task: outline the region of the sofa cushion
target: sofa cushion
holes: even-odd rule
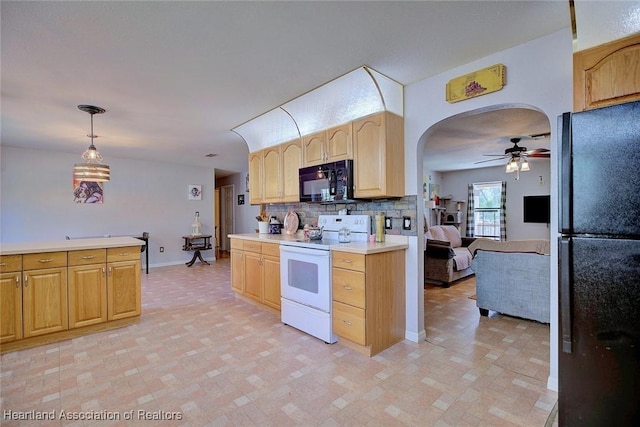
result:
[[[445,241],[449,241],[441,227],[442,226],[432,226],[426,234],[432,236],[430,237],[427,236],[428,240],[429,239]]]
[[[460,234],[458,229],[454,226],[446,225],[441,227],[446,239],[443,240],[448,240],[453,248],[457,248],[462,246],[462,242]]]
[[[461,271],[466,269],[471,266],[472,258],[471,254],[466,247],[458,247],[453,249],[454,253],[455,254],[453,258],[455,265],[454,264],[455,271]]]

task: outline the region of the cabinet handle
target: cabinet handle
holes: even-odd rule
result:
[[[102,268],[103,276],[103,278],[106,274],[106,268],[104,267]]]
[[[352,324],[350,321],[345,320],[343,320],[343,323],[349,326],[353,325]]]
[[[41,263],[46,263],[53,262],[53,259],[41,259],[39,260],[37,261]]]
[[[112,267],[109,267],[109,274],[111,277],[112,273]]]
[[[5,262],[1,262],[3,263],[0,263],[0,266],[4,267],[5,265],[6,267],[6,263]]]
[[[19,288],[20,286],[20,276],[18,275],[16,275],[16,288]]]
[[[348,259],[343,259],[342,262],[350,264],[351,262],[352,264],[352,261]]]
[[[24,278],[24,286],[25,288],[28,287],[28,275],[25,275]]]
[[[352,290],[352,287],[348,285],[344,285],[343,288],[346,290]]]
[[[128,253],[119,253],[119,256],[127,256],[130,254]]]
[[[82,256],[81,259],[91,259],[95,258],[95,256]]]

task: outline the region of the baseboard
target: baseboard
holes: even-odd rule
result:
[[[426,332],[424,329],[418,333],[413,332],[405,330],[405,339],[406,339],[413,342],[418,343],[426,340]]]

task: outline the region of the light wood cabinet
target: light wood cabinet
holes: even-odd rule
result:
[[[279,311],[280,307],[280,277],[279,244],[237,239],[231,239],[231,286],[233,291],[240,295],[250,298],[254,301]]]
[[[404,339],[405,318],[404,250],[364,255],[332,250],[332,285],[333,297],[332,308],[333,330],[340,338],[341,342],[367,355],[372,356]]]
[[[268,148],[263,150],[263,203],[299,202],[299,188],[298,171],[302,164],[302,149],[300,140],[296,139],[280,145]]]
[[[106,249],[93,249],[89,250],[68,251],[68,293],[69,315],[69,328],[75,328],[107,322],[107,286],[106,263]]]
[[[0,332],[1,352],[13,351],[76,337],[133,323],[141,313],[141,266],[139,245],[108,248],[74,249],[59,251],[0,256],[0,305]]]
[[[303,137],[303,165],[304,167],[317,165],[335,161],[353,158],[352,141],[352,124],[350,122]]]
[[[141,280],[140,276],[141,272],[140,257],[139,247],[124,247],[120,248],[107,248],[107,295],[108,303],[107,320],[116,320],[141,315],[141,289],[139,285]]]
[[[0,343],[4,343],[21,339],[23,335],[22,328],[22,255],[7,255],[5,256],[0,256],[0,289]]]
[[[574,101],[574,112],[582,111],[611,105],[640,100],[640,33],[575,53],[573,57]]]
[[[250,204],[259,204],[263,202],[262,184],[264,179],[263,172],[263,151],[257,151],[249,154],[248,164],[249,162],[249,196]]]
[[[53,252],[49,253],[23,254],[23,293],[22,297],[23,323],[23,337],[27,338],[67,330],[68,326],[67,281],[67,252]]]
[[[302,144],[300,139],[295,139],[297,140],[290,141],[281,145],[282,189],[282,193],[281,202],[299,202],[299,170],[302,166]]]
[[[360,198],[404,197],[404,147],[403,118],[387,111],[368,116],[353,122],[354,176],[354,197]]]

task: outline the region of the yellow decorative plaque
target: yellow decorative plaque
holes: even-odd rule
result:
[[[473,72],[463,76],[452,79],[446,84],[446,101],[453,103],[501,90],[506,83],[506,67],[502,64],[498,64]]]

